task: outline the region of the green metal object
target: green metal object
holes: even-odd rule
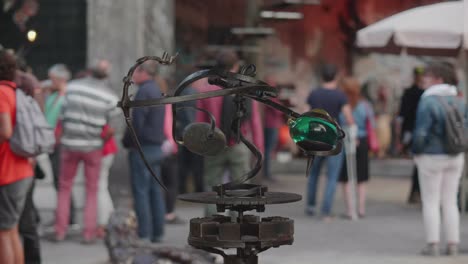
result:
[[[295,119],[290,119],[288,123],[290,135],[294,142],[306,151],[308,150],[327,151],[335,148],[340,138],[336,124],[326,111],[315,109],[310,112],[306,113]]]

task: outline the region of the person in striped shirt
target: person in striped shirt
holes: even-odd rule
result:
[[[110,92],[107,86],[107,69],[97,64],[92,70],[92,76],[73,81],[68,84],[59,119],[61,128],[58,132],[58,140],[62,150],[61,154],[58,201],[56,213],[55,232],[55,240],[60,241],[64,239],[68,226],[71,190],[79,161],[84,163],[86,198],[84,216],[83,243],[90,243],[94,241],[96,236],[97,192],[102,156],[102,150],[105,140],[112,136],[113,130],[103,133],[104,126],[110,123],[112,117],[118,113],[117,104],[118,98]]]

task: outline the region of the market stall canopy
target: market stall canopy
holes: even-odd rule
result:
[[[464,43],[464,47],[468,49],[468,43],[463,40],[466,29],[464,27],[465,22],[468,18],[464,14],[466,8],[463,1],[453,1],[424,6],[411,9],[394,15],[384,19],[358,31],[357,36],[357,47],[384,52],[397,53],[403,48],[407,48],[409,53],[418,53],[422,55],[456,55]]]

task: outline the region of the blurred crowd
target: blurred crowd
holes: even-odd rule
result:
[[[44,178],[47,164],[51,164],[54,186],[57,192],[57,203],[54,222],[48,224],[51,230],[47,237],[54,242],[64,241],[70,229],[81,229],[76,218],[77,208],[72,192],[79,163],[83,164],[85,180],[85,201],[82,225],[83,243],[90,244],[105,236],[105,226],[114,208],[108,186],[109,172],[120,145],[127,150],[133,205],[138,220],[138,236],[149,243],[163,242],[165,224],[186,224],[176,213],[176,195],[184,193],[210,191],[212,186],[242,177],[252,166],[251,154],[245,145],[237,142],[231,132],[232,114],[235,110],[235,100],[230,96],[180,103],[174,132],[171,107],[134,108],[131,113],[131,122],[148,164],[168,189],[166,193],[154,180],[142,160],[131,130],[127,129],[121,137],[115,130],[123,120],[117,107],[118,99],[109,81],[110,63],[105,60],[96,60],[90,68],[73,75],[63,63],[50,66],[47,80],[39,82],[31,69],[10,50],[0,49],[0,197],[0,263],[40,263],[39,216],[33,202],[34,181]],[[422,200],[427,242],[422,254],[439,255],[441,205],[444,230],[447,237],[447,254],[457,255],[459,239],[459,215],[457,205],[457,196],[464,163],[464,151],[452,151],[446,147],[448,138],[458,132],[448,131],[447,119],[452,119],[451,112],[461,113],[464,129],[468,126],[466,105],[460,97],[453,65],[435,62],[414,70],[414,84],[404,92],[395,124],[395,144],[398,151],[414,157],[416,165],[409,200],[410,204]],[[367,99],[358,80],[352,76],[342,76],[337,66],[330,64],[323,64],[319,73],[322,83],[313,88],[306,101],[310,109],[324,109],[346,129],[348,140],[344,151],[334,156],[315,158],[308,179],[305,214],[310,216],[320,215],[324,221],[332,221],[335,191],[338,184],[342,186],[346,207],[343,219],[366,218],[366,198],[370,156],[382,157],[387,152],[392,131],[392,119],[376,113],[373,102]],[[265,155],[261,178],[271,184],[277,180],[271,166],[278,152],[294,145],[287,135],[287,119],[281,112],[249,100],[245,102],[246,110],[241,122],[241,132]],[[53,152],[41,155],[34,159],[21,157],[11,151],[9,141],[15,126],[15,89],[19,89],[36,99],[50,127],[55,130],[56,144]],[[199,156],[174,141],[191,140],[184,132],[195,122],[212,123],[226,136],[227,148],[215,156]],[[133,84],[138,88],[133,100],[143,100],[159,98],[172,93],[166,79],[160,76],[157,62],[147,61],[135,68],[132,78]],[[216,57],[216,66],[237,73],[242,65],[237,52],[223,49]],[[221,89],[202,78],[185,89],[182,96]],[[321,167],[326,163],[327,180],[319,209],[317,197]],[[207,206],[204,214],[208,216],[216,213],[216,207]],[[277,81],[272,73],[265,80],[274,87]],[[452,112],[446,110],[445,104],[452,106]]]

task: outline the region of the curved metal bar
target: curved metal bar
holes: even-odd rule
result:
[[[173,122],[173,130],[172,134],[174,141],[183,145],[183,141],[177,139],[175,134],[176,128],[177,106],[174,104],[185,102],[215,97],[231,95],[240,95],[260,102],[282,112],[288,116],[296,119],[302,115],[288,108],[268,99],[268,97],[277,97],[277,89],[262,81],[248,75],[254,73],[255,68],[247,67],[240,73],[235,73],[216,68],[212,69],[198,71],[186,77],[178,86],[173,96],[155,99],[145,100],[130,100],[129,89],[132,84],[131,78],[137,67],[149,60],[153,60],[163,65],[168,65],[172,64],[177,56],[170,56],[165,52],[162,57],[150,56],[143,57],[137,60],[135,64],[129,70],[123,81],[124,83],[122,97],[118,105],[123,111],[127,125],[130,131],[139,153],[149,171],[155,180],[167,191],[167,189],[162,183],[149,165],[145,157],[131,121],[130,113],[130,109],[136,107],[148,107],[168,104],[172,104]],[[256,156],[257,160],[255,167],[239,181],[228,183],[223,187],[232,188],[249,180],[255,176],[260,170],[263,157],[259,150],[240,133],[239,137],[242,143],[246,145],[252,153]],[[221,90],[198,93],[193,95],[180,96],[184,89],[194,82],[204,78],[214,78],[211,83],[222,88]],[[309,156],[324,155],[333,155],[341,151],[342,144],[340,140],[335,149],[331,151],[317,152],[304,153]],[[337,124],[341,140],[345,134]]]
[[[130,131],[131,136],[134,142],[137,147],[137,150],[146,167],[149,171],[152,176],[158,183],[166,192],[168,191],[167,187],[163,184],[149,164],[144,154],[140,143],[137,136],[134,128],[132,124],[130,114],[130,110],[131,106],[129,106],[130,100],[129,92],[129,88],[132,84],[131,78],[133,74],[137,67],[144,63],[145,61],[152,60],[156,61],[164,65],[168,65],[173,63],[177,55],[173,56],[169,56],[168,53],[164,52],[162,58],[154,56],[149,56],[143,57],[137,60],[134,66],[131,67],[128,72],[126,77],[123,80],[124,84],[122,97],[121,101],[119,105],[122,109],[125,119],[127,126]]]
[[[132,124],[131,123],[131,118],[125,118],[127,126],[130,130],[130,133],[132,138],[134,142],[137,147],[137,150],[145,165],[150,172],[151,175],[166,192],[168,191],[167,187],[163,184],[161,180],[159,179],[147,160],[144,154],[140,143],[136,135],[136,133]]]
[[[142,100],[131,100],[124,105],[129,108],[148,107],[160,106],[162,105],[179,103],[204,99],[221,96],[231,95],[238,94],[247,95],[256,91],[268,92],[273,91],[273,87],[266,85],[253,84],[251,85],[246,85],[233,88],[228,88],[224,89],[198,93],[196,94],[188,95],[170,96],[161,98]],[[125,104],[123,102],[119,102],[117,106],[121,107]]]
[[[235,189],[235,187],[244,183],[255,177],[257,174],[261,169],[263,160],[263,156],[256,146],[250,142],[241,134],[240,135],[240,139],[243,144],[247,146],[249,150],[253,153],[256,159],[256,162],[254,168],[247,173],[240,179],[229,182],[221,185],[223,189],[227,190],[231,189]],[[246,193],[237,196],[245,196],[253,192],[251,192],[247,190]]]
[[[262,103],[268,106],[281,112],[282,112],[288,116],[295,118],[297,118],[301,115],[300,114],[282,105],[268,99],[262,98],[256,97],[258,96],[245,95],[245,96]]]
[[[134,72],[138,66],[149,60],[153,60],[163,65],[168,65],[172,64],[175,60],[178,54],[170,57],[168,53],[164,52],[162,57],[152,56],[146,56],[138,59],[134,65],[130,68],[127,74],[123,79],[123,83],[124,83],[122,96],[121,101],[119,105],[122,109],[126,117],[129,117],[130,113],[129,112],[131,106],[129,106],[130,98],[129,93],[129,88],[132,84],[132,77]]]
[[[217,77],[225,79],[225,82],[217,84],[222,90],[208,92],[204,92],[187,96],[187,99],[196,98],[193,100],[198,100],[208,98],[233,94],[240,94],[245,89],[245,93],[249,92],[253,95],[257,95],[261,96],[266,92],[276,96],[277,92],[276,88],[270,86],[266,83],[249,76],[226,71],[221,69],[213,68],[214,69],[201,70],[193,73],[188,76],[179,84],[174,93],[173,97],[179,97],[182,92],[194,82],[204,78]],[[172,106],[173,120],[173,132],[172,132],[174,141],[179,144],[183,144],[183,141],[177,138],[175,134],[176,129],[177,107],[174,103]],[[225,92],[226,90],[230,91],[229,93]],[[186,101],[178,101],[182,103]]]
[[[205,109],[200,108],[191,106],[184,106],[180,107],[177,107],[177,109],[189,108],[194,109],[198,111],[199,111],[203,112],[209,116],[210,122],[210,126],[212,131],[214,131],[216,127],[216,119],[213,114],[208,111]],[[214,134],[212,133],[209,135],[211,136]]]

